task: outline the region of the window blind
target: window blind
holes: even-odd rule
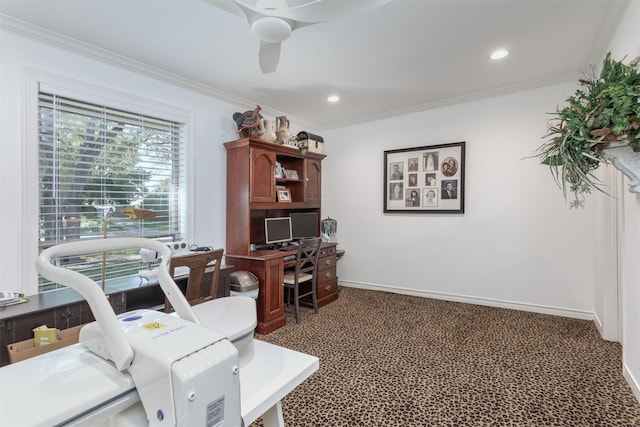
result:
[[[173,240],[183,238],[184,211],[179,194],[185,179],[185,124],[89,103],[41,91],[39,97],[39,244],[40,250],[59,243],[77,240],[103,238],[106,215],[111,211],[106,227],[109,237],[135,236]],[[108,254],[107,280],[137,273],[141,268],[138,250]],[[62,264],[82,272],[97,281],[101,281],[102,253],[58,260]],[[129,206],[153,210],[157,217],[156,221],[134,220],[117,213]],[[50,290],[60,286],[39,277],[39,291]]]

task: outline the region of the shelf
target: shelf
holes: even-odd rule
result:
[[[312,158],[320,160],[324,159],[326,155],[322,153],[316,153],[307,151],[305,155],[301,154],[299,149],[281,144],[277,144],[255,139],[247,138],[224,143],[225,148],[228,150],[236,149],[240,147],[251,145],[253,147],[263,148],[274,152],[277,156],[281,156],[296,158]]]
[[[256,203],[250,203],[250,210],[280,210],[285,209],[289,210],[298,209],[320,209],[320,202],[297,202],[287,203],[271,202],[273,203],[265,202],[260,202]]]

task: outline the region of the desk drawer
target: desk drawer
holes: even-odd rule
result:
[[[336,279],[336,272],[335,268],[330,268],[328,269],[322,270],[318,270],[317,275],[317,286],[319,287],[325,282],[331,281]]]
[[[321,247],[319,257],[321,258],[329,256],[335,256],[336,252],[336,246],[335,244],[328,247]]]
[[[337,294],[337,279],[335,276],[331,279],[325,280],[317,283],[316,288],[316,294],[319,301],[326,297],[330,295]]]
[[[331,268],[335,268],[337,259],[336,256],[326,256],[328,257],[320,258],[318,260],[318,271],[325,270]]]

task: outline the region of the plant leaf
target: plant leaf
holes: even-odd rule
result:
[[[562,157],[558,155],[550,155],[541,161],[541,165],[542,164],[550,166],[560,166],[563,164]]]

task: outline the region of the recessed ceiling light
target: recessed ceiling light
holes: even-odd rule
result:
[[[500,49],[493,52],[490,57],[492,60],[496,60],[501,59],[507,56],[509,53],[508,51],[503,49]]]
[[[339,101],[340,100],[339,96],[335,95],[330,95],[327,99],[327,101],[331,103],[335,103]]]

